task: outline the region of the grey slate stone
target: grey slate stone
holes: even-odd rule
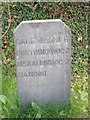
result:
[[[68,103],[70,99],[71,79],[71,32],[69,28],[65,23],[58,19],[54,19],[56,20],[40,20],[24,21],[20,23],[14,31],[15,54],[16,60],[17,75],[18,87],[18,93],[20,101],[20,103],[24,106],[31,104],[32,101],[36,102],[41,105],[50,104],[66,104]]]

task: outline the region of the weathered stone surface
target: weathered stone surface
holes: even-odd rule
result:
[[[41,20],[25,21],[21,22],[19,26],[15,29],[14,34],[15,50],[16,62],[17,72],[18,88],[18,92],[21,104],[24,105],[28,105],[33,101],[37,102],[39,104],[43,105],[52,103],[57,104],[68,103],[70,98],[71,69],[71,33],[69,28],[60,20],[56,19],[57,20]]]

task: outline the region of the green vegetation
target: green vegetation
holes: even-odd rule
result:
[[[58,118],[56,117],[63,118],[87,118],[88,116],[88,75],[87,71],[88,63],[88,32],[87,34],[88,28],[88,7],[89,9],[88,3],[35,3],[20,3],[16,2],[18,3],[2,3],[2,22],[3,20],[2,27],[2,95],[0,95],[0,101],[2,104],[2,118],[50,118]],[[60,19],[64,21],[71,29],[72,33],[72,74],[71,81],[72,79],[71,90],[71,104],[67,106],[61,110],[59,109],[55,106],[46,106],[42,108],[35,103],[34,102],[26,109],[24,109],[20,107],[18,98],[17,93],[16,69],[15,60],[14,46],[13,37],[13,32],[16,27],[21,21],[29,20],[33,20],[35,19]],[[1,112],[1,108],[0,106],[0,110]],[[1,66],[1,61],[0,64]]]

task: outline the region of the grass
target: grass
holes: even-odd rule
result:
[[[88,87],[87,81],[88,77],[87,77],[82,80],[76,81],[73,84],[72,82],[71,97],[71,105],[68,105],[66,106],[62,109],[58,109],[58,107],[53,105],[54,106],[49,106],[41,107],[36,103],[32,102],[31,107],[30,105],[27,109],[23,109],[19,104],[19,101],[17,95],[16,78],[7,77],[5,78],[4,76],[4,83],[2,85],[3,90],[2,103],[2,117],[11,118],[39,118],[37,117],[42,118],[40,117],[45,118],[63,118],[67,117],[74,118],[72,117],[78,118],[78,117],[82,118],[84,117],[88,117],[88,92],[87,85]]]
[[[2,22],[3,20],[2,27],[2,78],[2,93],[0,96],[0,100],[2,104],[2,118],[87,118],[88,116],[88,76],[87,72],[88,62],[88,51],[87,47],[88,43],[87,32],[88,14],[88,4],[82,3],[20,3],[16,2],[18,3],[2,3],[3,8],[2,11]],[[71,86],[71,98],[70,102],[71,104],[66,106],[62,109],[58,109],[58,107],[53,105],[54,106],[47,106],[41,107],[36,103],[32,102],[32,104],[25,109],[20,106],[19,103],[17,92],[16,68],[15,63],[15,58],[13,37],[13,32],[16,27],[21,21],[28,20],[32,20],[35,19],[61,19],[71,28],[72,34],[72,74],[71,81],[72,79]],[[1,112],[1,107],[0,110]]]

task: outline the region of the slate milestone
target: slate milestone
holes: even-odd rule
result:
[[[51,104],[66,104],[68,103],[70,99],[71,79],[71,32],[69,28],[65,23],[58,19],[54,19],[56,20],[40,20],[24,21],[20,23],[14,31],[14,35],[15,55],[16,59],[17,77],[18,93],[20,101],[20,103],[24,106],[31,104],[33,101],[40,105]]]

